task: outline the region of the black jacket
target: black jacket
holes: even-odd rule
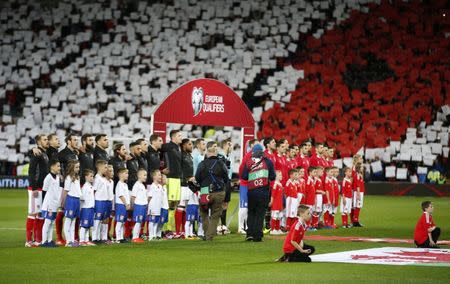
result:
[[[226,185],[229,181],[227,169],[225,164],[221,160],[216,157],[218,156],[213,156],[205,159],[199,165],[195,177],[198,184],[202,187],[210,187],[210,191],[213,192],[222,191],[226,189]],[[211,175],[213,175],[216,182],[214,183]],[[212,174],[209,173],[210,168]]]
[[[133,158],[127,161],[126,166],[128,170],[129,175],[128,180],[128,186],[130,191],[137,180],[137,173],[139,169],[139,162],[137,158],[132,155],[130,156]]]
[[[191,154],[186,152],[182,151],[182,177],[181,184],[182,186],[186,186],[188,185],[187,182],[188,179],[194,176],[193,167],[193,158]]]
[[[147,162],[148,168],[148,176],[147,181],[149,184],[152,183],[151,172],[155,170],[160,169],[161,165],[161,161],[160,159],[161,153],[157,150],[156,150],[151,146],[148,147],[148,152],[144,154],[144,156]]]
[[[94,162],[94,156],[92,151],[87,151],[86,149],[86,152],[80,152],[79,156],[80,168],[80,180],[81,184],[84,184],[85,180],[84,175],[84,170],[88,170],[87,169],[91,170],[95,172],[96,170]]]
[[[171,142],[164,144],[163,143],[162,149],[165,165],[169,170],[169,174],[166,176],[169,178],[181,178],[182,176],[181,162],[182,158],[180,148],[179,146],[171,141]]]
[[[59,161],[58,156],[58,149],[55,148],[51,146],[50,145],[46,152],[49,160],[50,161],[54,159],[58,159]]]
[[[38,148],[41,150],[42,154],[36,157],[33,152],[29,151],[30,162],[28,176],[29,181],[29,185],[33,191],[43,187],[43,182],[45,178],[49,172],[49,159],[47,154],[45,150],[41,148]]]
[[[67,146],[66,148],[65,148],[59,152],[58,157],[59,160],[61,164],[61,172],[64,176],[67,167],[67,163],[71,160],[78,160],[78,153],[69,149]]]
[[[93,153],[94,155],[94,166],[98,160],[104,160],[108,162],[110,158],[107,152],[99,147],[97,146],[96,146]]]
[[[115,156],[109,160],[109,164],[113,166],[114,170],[114,190],[115,188],[115,186],[119,180],[118,174],[118,170],[121,168],[127,168],[127,161],[125,160],[123,160],[116,156]],[[115,190],[113,191],[115,192]]]

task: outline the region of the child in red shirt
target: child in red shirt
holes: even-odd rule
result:
[[[332,205],[334,202],[333,181],[332,172],[332,168],[328,166],[325,170],[326,176],[324,182],[324,186],[323,188],[325,193],[323,197],[323,209],[324,213],[323,216],[324,224],[325,228],[331,228],[331,216],[333,211]]]
[[[291,228],[284,242],[283,249],[284,255],[276,261],[283,262],[311,262],[311,258],[309,256],[315,252],[315,247],[304,244],[303,239],[307,228],[307,224],[311,218],[311,213],[308,206],[304,205],[300,205],[298,209],[298,215],[297,219]]]
[[[341,208],[342,226],[344,228],[349,228],[348,220],[348,216],[351,212],[352,202],[352,171],[350,168],[346,167],[345,169],[344,167],[344,172],[345,176],[342,182],[342,191],[341,193],[342,195],[340,207]]]
[[[415,228],[414,237],[414,241],[417,247],[422,248],[438,248],[437,241],[439,237],[441,232],[440,228],[435,226],[432,215],[434,209],[433,205],[431,201],[424,201],[421,205],[423,213],[417,224]]]
[[[362,226],[359,221],[359,217],[361,208],[363,207],[364,193],[364,168],[363,164],[359,163],[358,163],[355,168],[356,172],[356,177],[355,175],[356,180],[353,180],[353,212],[352,219],[353,227],[362,227]]]
[[[319,225],[319,220],[323,210],[323,196],[325,192],[323,188],[323,183],[321,179],[321,178],[323,174],[323,168],[319,166],[320,167],[316,167],[316,171],[315,184],[314,184],[316,196],[312,219],[312,225],[314,229],[318,229]]]
[[[337,177],[339,176],[339,171],[338,167],[334,166],[332,168],[333,189],[333,191],[334,199],[333,197],[334,204],[333,202],[332,207],[333,208],[331,217],[330,222],[332,227],[335,228],[336,228],[335,219],[335,217],[337,213],[337,209],[339,205],[339,200],[340,192],[339,185]]]
[[[295,169],[289,169],[289,179],[286,183],[285,189],[286,205],[286,210],[285,208],[286,216],[286,228],[289,232],[291,225],[295,222],[299,203],[298,200],[298,182],[297,184],[298,176],[298,171]]]
[[[271,228],[270,235],[279,235],[283,233],[280,228],[280,224],[282,216],[283,209],[283,187],[281,183],[282,177],[282,173],[279,169],[276,172],[276,177],[275,181],[271,190],[271,197],[269,205],[271,209],[271,219],[270,224]]]

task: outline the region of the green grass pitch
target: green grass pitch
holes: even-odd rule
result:
[[[268,237],[261,243],[249,243],[244,241],[242,236],[235,234],[217,237],[213,242],[205,242],[198,240],[175,240],[161,241],[142,244],[127,244],[93,247],[67,248],[24,248],[27,195],[25,191],[0,191],[0,283],[40,282],[45,283],[84,283],[89,282],[102,283],[111,282],[134,283],[138,282],[157,283],[295,283],[303,283],[307,281],[359,283],[375,282],[380,283],[447,283],[450,278],[450,269],[445,267],[395,266],[322,263],[275,263],[274,259],[281,255],[282,240]],[[433,200],[435,207],[434,221],[443,229],[442,239],[450,239],[450,198],[431,198],[366,196],[361,218],[364,228],[321,230],[313,234],[328,235],[411,238],[415,224],[421,213],[420,202],[426,199]],[[325,253],[388,246],[403,246],[398,244],[358,243],[327,241],[310,241],[316,248],[317,253]],[[228,214],[236,207],[238,196],[234,193]],[[235,217],[231,226],[235,232],[237,217]],[[340,216],[335,219],[340,223]]]

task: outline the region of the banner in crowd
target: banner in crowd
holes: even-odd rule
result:
[[[28,187],[29,186],[28,177],[26,176],[0,176],[0,189],[24,189]]]

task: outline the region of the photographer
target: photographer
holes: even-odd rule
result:
[[[195,177],[196,180],[200,186],[201,195],[200,198],[201,207],[200,212],[203,223],[203,227],[205,234],[204,240],[212,240],[216,233],[217,224],[222,213],[225,196],[225,192],[226,184],[229,182],[228,173],[226,166],[217,156],[217,143],[213,142],[207,142],[207,153],[206,159],[199,164]]]
[[[229,180],[231,180],[232,174],[232,166],[231,168],[232,160],[231,154],[232,150],[232,146],[231,139],[225,139],[220,143],[220,147],[218,150],[218,158],[225,164],[227,168],[228,176]],[[231,186],[230,182],[227,182],[225,190],[225,198],[223,204],[223,210],[221,216],[221,225],[217,229],[218,231],[226,234],[230,233],[230,232],[226,225],[226,220],[228,205],[230,201],[231,197]]]

